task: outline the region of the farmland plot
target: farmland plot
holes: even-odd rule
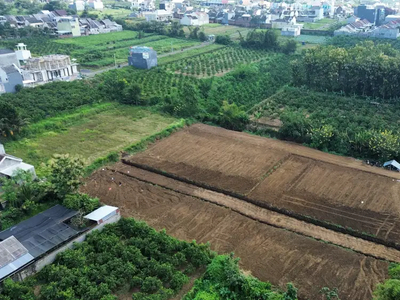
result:
[[[372,298],[372,291],[377,283],[385,279],[387,271],[388,263],[293,233],[258,222],[231,210],[198,199],[178,192],[173,189],[166,189],[154,184],[150,184],[111,170],[99,170],[88,179],[83,191],[100,198],[102,202],[120,207],[123,216],[130,216],[144,220],[153,227],[160,229],[165,228],[169,234],[182,239],[200,242],[210,242],[212,249],[222,253],[228,253],[233,251],[241,258],[240,263],[242,268],[262,280],[270,281],[274,284],[282,287],[289,281],[294,282],[299,288],[300,299],[320,299],[319,290],[325,286],[338,288],[341,299],[362,300]],[[180,189],[186,189],[185,184],[178,182]],[[125,167],[125,172],[132,171],[133,170]],[[116,166],[117,170],[121,168],[120,164]]]
[[[400,236],[398,220],[400,213],[399,208],[400,174],[364,165],[359,161],[349,158],[339,157],[294,144],[244,134],[204,125],[195,125],[152,146],[146,151],[131,158],[131,162],[164,171],[208,186],[243,195],[250,199],[324,222],[350,228],[360,233],[375,236],[385,241],[396,242]]]
[[[267,57],[267,55],[273,55],[262,51],[252,50],[233,47],[228,47],[209,53],[202,54],[195,57],[180,60],[170,64],[166,67],[170,70],[188,75],[198,76],[200,77],[216,75],[221,75],[231,70],[238,65],[251,63]]]

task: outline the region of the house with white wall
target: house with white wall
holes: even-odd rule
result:
[[[191,26],[201,26],[209,23],[209,17],[207,13],[203,12],[191,12],[193,13],[185,14],[183,17],[180,21],[181,26],[182,25]]]

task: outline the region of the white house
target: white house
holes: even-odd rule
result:
[[[300,36],[302,27],[303,27],[303,24],[292,24],[290,25],[289,25],[282,27],[281,34],[283,36],[292,36],[290,37]]]
[[[203,12],[192,12],[194,13],[187,14],[186,13],[180,21],[181,26],[182,25],[191,26],[201,26],[209,23],[209,17],[207,13]]]
[[[104,5],[102,1],[100,0],[90,0],[87,2],[89,7],[95,9],[93,10],[98,10],[102,11],[104,9]]]
[[[157,10],[154,12],[150,12],[144,13],[145,18],[147,22],[155,21],[159,21],[163,22],[172,20],[173,16],[172,13],[164,10]]]
[[[34,176],[36,176],[34,166],[24,163],[22,159],[6,154],[5,151],[4,147],[1,143],[0,146],[0,177],[10,177],[14,176],[15,172],[19,170],[23,170],[31,172]]]

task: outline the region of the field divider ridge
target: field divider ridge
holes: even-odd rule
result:
[[[156,174],[150,171],[139,168],[132,167],[139,171],[135,173],[134,169],[129,173],[122,170],[117,170],[109,167],[108,169],[112,171],[148,184],[155,185],[180,194],[188,196],[226,208],[255,221],[277,228],[289,231],[299,235],[343,248],[349,249],[357,253],[377,259],[393,262],[400,262],[400,252],[395,249],[361,239],[312,224],[265,209],[261,209],[255,205],[227,195],[205,189],[164,176],[160,174]]]
[[[156,168],[127,160],[125,159],[121,159],[122,163],[160,175],[205,189],[209,190],[232,197],[271,211],[309,223],[331,230],[356,237],[365,240],[388,247],[400,250],[400,245],[394,242],[389,241],[373,236],[367,235],[357,231],[334,224],[326,222],[307,216],[299,214],[289,210],[277,207],[262,201],[255,200],[234,192],[228,191],[203,183],[198,182],[160,170]]]

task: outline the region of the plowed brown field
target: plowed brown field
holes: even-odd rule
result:
[[[224,190],[241,194],[253,199],[326,222],[337,224],[396,243],[400,237],[399,219],[400,213],[400,174],[378,168],[365,165],[359,160],[327,154],[316,150],[290,143],[255,136],[200,124],[196,124],[157,143],[144,152],[129,158],[132,162],[152,167],[188,179]]]
[[[291,280],[299,289],[300,296],[304,299],[320,299],[319,290],[325,286],[339,288],[341,299],[362,300],[371,299],[374,286],[386,278],[388,263],[332,245],[321,242],[284,230],[261,223],[234,211],[175,191],[141,181],[128,176],[130,168],[117,163],[116,168],[126,173],[127,175],[107,170],[94,172],[82,190],[100,198],[102,202],[120,207],[122,215],[144,220],[157,229],[165,228],[169,234],[181,239],[191,240],[195,239],[199,242],[211,242],[211,248],[221,253],[228,253],[234,251],[237,256],[241,257],[241,266],[262,280],[270,281],[274,284],[283,287]],[[176,190],[189,192],[191,188],[182,182],[176,182]],[[141,174],[145,180],[152,173]],[[174,183],[169,179],[169,186]]]

